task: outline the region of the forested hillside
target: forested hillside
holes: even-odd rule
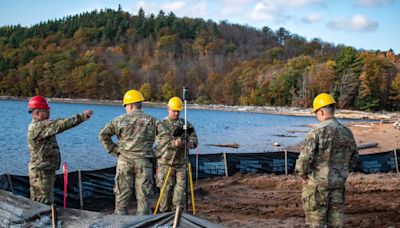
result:
[[[137,15],[131,15],[121,9],[117,10],[106,9],[44,22],[30,27],[10,26],[0,27],[0,95],[27,97],[38,94],[48,97],[75,98],[121,99],[127,89],[140,89],[147,100],[165,101],[174,95],[181,95],[182,86],[188,87],[195,103],[221,103],[225,104],[290,106],[309,107],[314,96],[322,91],[334,94],[341,108],[369,110],[398,110],[400,103],[400,58],[390,51],[364,51],[341,45],[336,45],[317,39],[309,41],[297,34],[292,34],[283,28],[273,31],[267,25],[261,29],[230,23],[223,21],[218,23],[201,19],[176,17],[173,13],[165,13],[160,11],[158,15],[148,15],[141,9]]]

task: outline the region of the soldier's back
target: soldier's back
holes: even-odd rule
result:
[[[316,172],[315,173],[319,183],[329,188],[339,188],[343,186],[347,178],[349,171],[351,158],[356,146],[353,135],[350,129],[340,123],[336,119],[332,119],[323,122],[318,126],[316,130],[319,136],[318,141],[318,153],[316,154],[315,161]]]
[[[134,111],[134,112],[127,114],[122,115],[116,118],[114,123],[117,130],[117,136],[119,140],[118,147],[119,145],[119,151],[123,156],[132,157],[151,157],[151,154],[156,132],[156,122],[157,120],[153,117],[141,111]]]

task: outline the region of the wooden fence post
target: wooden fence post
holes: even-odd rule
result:
[[[224,159],[225,172],[225,176],[228,177],[229,176],[228,172],[227,157],[225,152],[223,153]]]
[[[397,155],[397,149],[394,149],[394,152],[395,164],[397,175],[399,172],[398,162]]]
[[[284,150],[285,160],[285,174],[287,177],[288,173],[288,167],[287,154],[287,150]]]
[[[11,193],[15,193],[13,191],[13,187],[10,175],[8,173],[7,175],[6,173],[7,177],[8,180]]]

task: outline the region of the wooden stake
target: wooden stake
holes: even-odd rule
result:
[[[173,224],[173,228],[175,228],[179,227],[179,226],[181,215],[182,209],[181,211],[181,206],[177,206],[175,215]]]
[[[57,214],[56,209],[54,205],[54,204],[51,205],[52,217],[52,226],[53,228],[57,228]]]
[[[78,176],[79,190],[80,204],[80,208],[82,211],[83,207],[83,193],[82,184],[81,175],[81,171],[79,167],[78,168]]]
[[[228,172],[227,159],[226,153],[225,152],[223,153],[224,159],[225,172],[225,176],[228,177],[229,176]]]

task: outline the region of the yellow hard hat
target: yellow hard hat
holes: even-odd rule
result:
[[[125,105],[140,102],[145,100],[143,96],[139,91],[135,90],[130,90],[126,92],[123,99],[123,105]]]
[[[183,107],[182,100],[178,97],[174,96],[176,97],[173,97],[169,100],[168,105],[169,108],[174,111],[182,111]]]
[[[314,98],[313,103],[313,112],[315,112],[319,109],[326,106],[336,103],[333,97],[329,94],[325,93],[322,93],[320,94]]]

